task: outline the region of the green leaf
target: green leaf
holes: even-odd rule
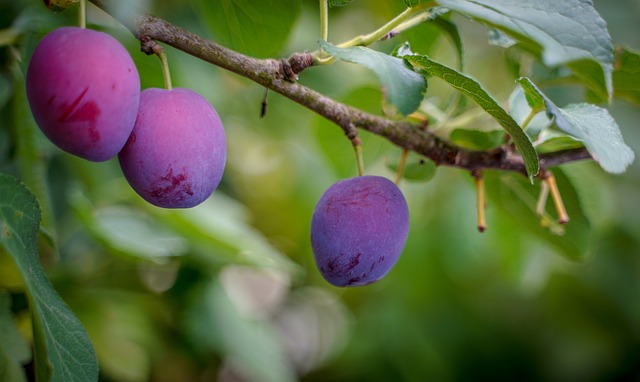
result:
[[[606,24],[594,8],[591,0],[536,0],[524,1],[498,0],[438,0],[440,4],[450,9],[472,17],[491,26],[502,30],[518,40],[535,53],[540,53],[544,63],[548,66],[566,65],[604,100],[608,99],[612,93],[613,50]]]
[[[410,152],[406,162],[403,174],[403,179],[419,182],[426,182],[432,179],[435,175],[437,171],[437,167],[434,162],[426,158],[420,156],[414,152]],[[399,160],[399,156],[394,156],[387,161],[387,166],[391,171],[396,172],[398,171]]]
[[[388,102],[396,108],[398,112],[404,115],[408,115],[418,108],[422,100],[427,87],[426,79],[406,66],[402,59],[398,58],[360,46],[345,48],[338,48],[324,41],[320,41],[320,45],[324,51],[344,61],[360,64],[374,71],[380,80],[384,89]]]
[[[580,200],[580,194],[563,173],[570,165],[552,170],[571,221],[565,225],[561,225],[556,222],[556,214],[550,197],[547,201],[546,214],[543,219],[536,214],[536,205],[540,191],[540,187],[530,185],[520,176],[516,174],[488,172],[485,174],[487,191],[492,202],[491,205],[496,207],[501,214],[497,219],[506,219],[514,225],[534,235],[552,245],[562,256],[575,261],[583,260],[589,252],[591,243],[595,237],[593,233],[592,225],[582,208]]]
[[[40,263],[36,243],[41,214],[36,198],[28,189],[15,178],[0,173],[0,243],[9,253],[16,263],[24,279],[31,308],[34,336],[36,380],[47,381],[81,382],[98,380],[98,365],[94,349],[82,325],[53,288]]]
[[[624,48],[618,48],[615,52],[615,61],[613,75],[614,96],[625,99],[636,104],[640,104],[640,53]]]
[[[284,47],[294,24],[296,22],[301,9],[301,0],[280,0],[264,1],[242,0],[192,0],[193,5],[204,23],[215,37],[215,41],[227,47],[252,56],[264,58],[278,55]]]
[[[203,300],[206,305],[201,317],[206,320],[206,327],[210,329],[212,324],[220,337],[222,347],[224,352],[245,371],[249,374],[251,380],[269,382],[282,382],[293,381],[297,379],[287,358],[282,343],[277,336],[277,330],[268,320],[260,320],[239,312],[227,293],[217,281],[212,281],[207,287]]]
[[[349,3],[354,0],[328,0],[328,3],[329,7],[343,6]]]
[[[406,6],[411,8],[419,5],[423,3],[427,2],[427,0],[403,0]]]
[[[449,140],[453,143],[459,146],[474,150],[485,150],[496,147],[503,143],[504,133],[502,130],[486,131],[466,129],[454,129],[449,136]]]
[[[525,92],[534,92],[544,99],[547,113],[550,118],[554,118],[555,125],[563,131],[582,142],[593,157],[606,171],[613,173],[622,173],[633,161],[635,156],[630,147],[625,144],[618,125],[606,109],[590,104],[571,104],[564,108],[559,108],[526,77],[522,77],[517,81],[522,85]]]
[[[172,257],[183,255],[188,247],[188,242],[182,237],[161,226],[156,220],[138,210],[129,207],[117,206],[112,206],[96,209],[81,190],[77,187],[71,189],[68,193],[69,202],[80,219],[91,235],[105,246],[120,254],[138,259],[160,263],[166,262]]]
[[[0,381],[17,382],[27,381],[22,365],[27,363],[31,358],[31,352],[29,346],[18,330],[11,313],[10,305],[11,303],[9,295],[0,290],[0,337],[2,340],[0,342]]]
[[[510,136],[523,157],[524,163],[528,174],[531,178],[538,173],[539,167],[538,156],[529,138],[520,127],[506,111],[484,90],[480,84],[473,79],[455,70],[431,60],[427,56],[415,55],[403,56],[408,61],[416,68],[424,71],[431,75],[439,77],[447,82],[456,89],[472,99],[497,121],[505,130]]]

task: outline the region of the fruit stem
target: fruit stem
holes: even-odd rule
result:
[[[399,161],[397,170],[396,174],[395,183],[399,186],[401,181],[403,177],[409,152],[409,150],[405,148],[402,153]]]
[[[364,173],[364,164],[362,147],[362,143],[359,137],[355,137],[352,141],[355,152],[357,165],[358,175],[363,177]]]
[[[549,171],[545,172],[543,180],[547,185],[550,191],[557,211],[559,224],[567,224],[569,220],[569,217],[562,200],[561,195],[559,190],[554,175]]]
[[[154,47],[155,54],[160,58],[162,67],[165,87],[168,91],[172,89],[172,84],[171,79],[168,62],[166,55],[163,48],[159,44]]]
[[[321,35],[321,39],[325,41],[328,41],[328,0],[321,0],[319,1],[320,5],[320,19]]]
[[[486,199],[484,185],[484,181],[482,173],[479,169],[472,171],[472,176],[474,177],[477,195],[477,217],[478,219],[477,228],[480,233],[484,232],[487,228],[485,212],[486,206]]]
[[[86,27],[86,1],[84,0],[80,0],[79,3],[78,11],[78,15],[79,27],[85,29]]]

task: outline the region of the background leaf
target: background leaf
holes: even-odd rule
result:
[[[365,47],[360,47],[338,48],[322,40],[319,45],[328,53],[344,61],[360,64],[374,71],[380,80],[389,103],[393,105],[400,114],[407,115],[416,110],[420,104],[427,87],[426,79],[406,66],[403,60]]]
[[[31,358],[31,352],[29,346],[18,330],[12,316],[11,307],[11,300],[8,294],[0,291],[0,338],[3,338],[0,342],[0,380],[10,382],[19,382],[27,380],[22,365],[28,363]]]
[[[471,78],[444,65],[435,62],[425,56],[415,55],[408,55],[403,57],[410,62],[416,68],[422,70],[431,75],[439,77],[447,82],[456,89],[472,99],[488,113],[495,118],[510,136],[523,157],[525,166],[530,177],[534,176],[538,173],[539,167],[537,154],[529,138],[520,127],[506,111],[484,90],[480,84]]]
[[[349,3],[354,0],[329,0],[328,3],[329,7],[343,6]]]
[[[278,0],[264,1],[242,0],[192,0],[192,3],[204,24],[214,36],[214,40],[227,47],[252,56],[263,58],[278,55],[286,44],[288,37],[301,9],[299,0]]]
[[[538,96],[532,95],[526,99],[541,97],[544,99],[548,116],[553,118],[556,126],[573,137],[583,142],[587,149],[598,163],[607,171],[613,173],[621,173],[633,162],[635,155],[631,149],[624,141],[618,125],[606,109],[590,104],[571,104],[562,109],[558,107],[527,78],[520,78],[517,82],[526,84],[522,87],[526,93],[536,92]]]
[[[549,66],[566,65],[603,99],[607,100],[612,93],[613,50],[610,36],[604,21],[593,7],[591,0],[567,0],[563,1],[547,0],[536,0],[516,2],[508,0],[480,0],[476,1],[454,0],[439,0],[440,4],[453,10],[470,16],[506,32],[522,42],[534,52],[540,52],[544,63]]]
[[[618,48],[615,52],[615,61],[613,75],[613,80],[614,96],[625,99],[636,104],[640,104],[640,54],[636,51],[624,48]]]
[[[34,195],[15,178],[4,174],[0,174],[0,244],[6,248],[18,266],[26,284],[32,313],[34,336],[36,377],[40,381],[68,381],[73,382],[98,381],[98,366],[96,356],[90,340],[81,324],[53,288],[40,263],[36,246],[36,239],[40,222],[40,209]]]

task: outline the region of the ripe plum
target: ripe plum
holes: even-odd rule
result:
[[[125,144],[133,128],[137,114],[140,94],[140,79],[134,63],[126,49],[115,39],[106,33],[74,27],[63,27],[50,32],[38,44],[30,60],[26,78],[27,96],[34,119],[45,135],[62,150],[91,161],[105,161],[115,156]]]
[[[315,208],[311,224],[311,243],[316,263],[323,277],[332,284],[338,286],[353,286],[366,285],[381,279],[395,265],[402,251],[408,235],[409,219],[408,208],[404,197],[398,187],[386,178],[377,176],[363,176],[340,181],[332,185],[322,196]]]
[[[215,109],[199,94],[189,89],[175,88],[171,90],[149,88],[141,93],[138,115],[133,132],[119,155],[120,164],[126,179],[135,191],[148,202],[160,207],[171,208],[188,208],[199,204],[211,195],[221,181],[226,159],[226,141],[222,123]]]

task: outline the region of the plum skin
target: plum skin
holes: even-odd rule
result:
[[[154,88],[148,88],[141,93],[138,115],[134,128],[129,139],[122,150],[118,155],[121,168],[128,182],[141,197],[153,205],[166,208],[188,208],[198,205],[210,196],[220,183],[224,170],[226,159],[226,140],[223,125],[217,113],[204,97],[189,89],[177,88],[170,90]]]
[[[105,161],[115,156],[126,142],[134,126],[138,108],[140,92],[140,78],[134,63],[127,50],[115,39],[106,33],[74,27],[63,27],[50,32],[38,44],[30,60],[26,77],[27,96],[32,113],[37,124],[50,141],[63,150],[85,159],[96,162]]]
[[[409,213],[405,199],[398,187],[388,179],[378,176],[362,176],[339,181],[332,185],[322,196],[316,206],[312,217],[311,228],[311,243],[315,261],[323,277],[330,283],[336,286],[360,286],[372,283],[386,275],[398,260],[407,239],[409,224]]]

